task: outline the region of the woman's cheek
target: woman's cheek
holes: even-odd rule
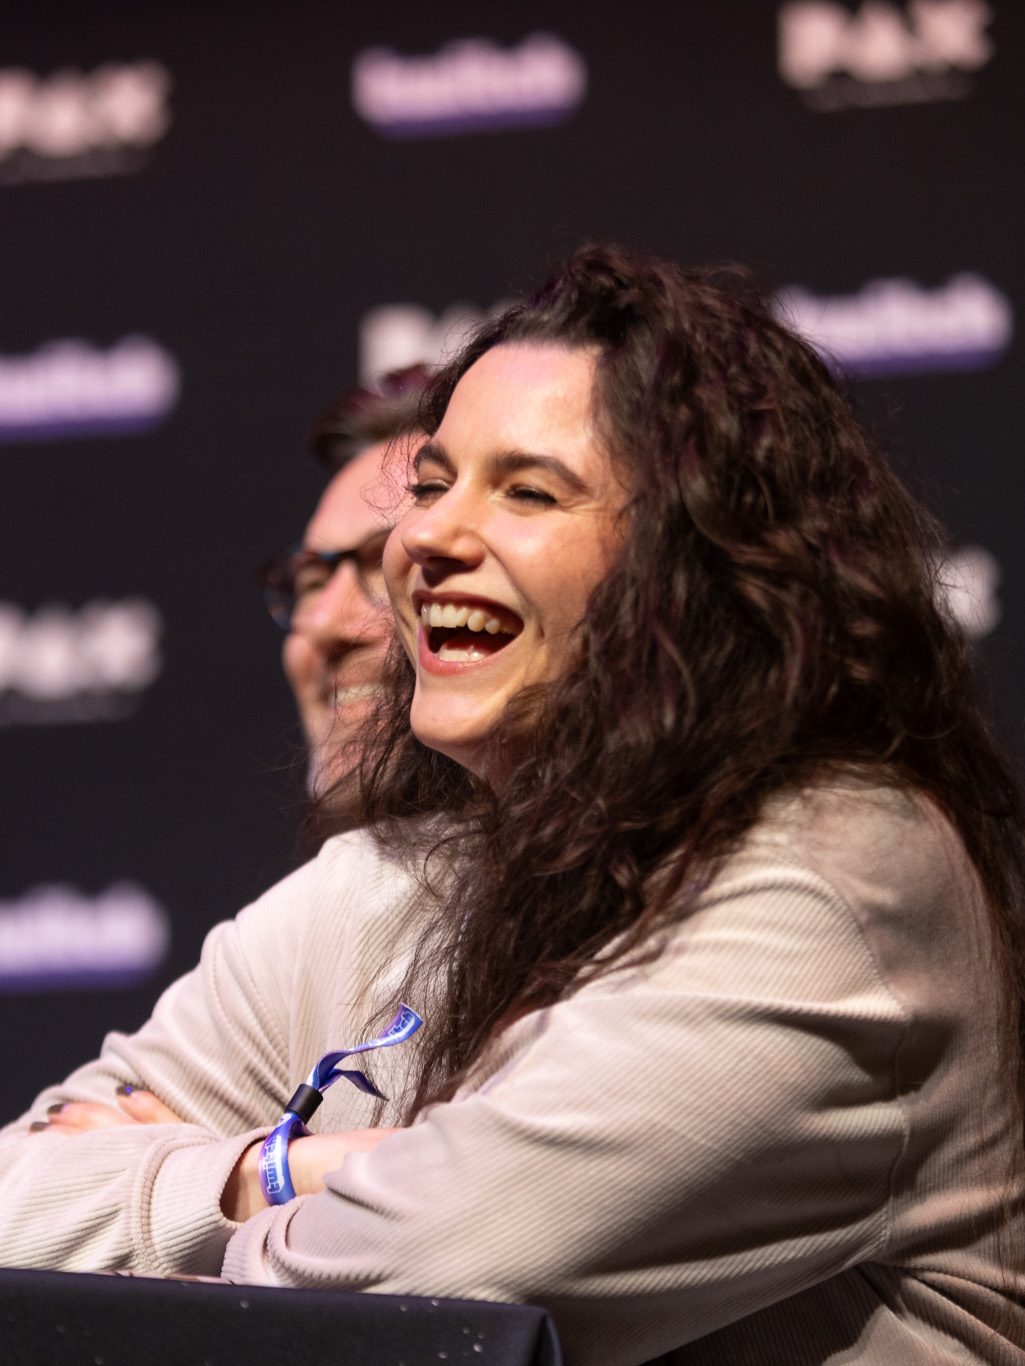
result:
[[[393,610],[398,617],[403,602],[409,602],[408,582],[412,564],[401,541],[401,531],[409,516],[408,512],[392,530],[385,544],[382,559],[382,566],[386,585]]]

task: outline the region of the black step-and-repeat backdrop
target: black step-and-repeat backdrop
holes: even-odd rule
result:
[[[95,1052],[105,1027],[138,1025],[159,988],[195,960],[203,933],[292,866],[302,787],[293,770],[300,736],[279,665],[280,638],[262,610],[253,568],[299,533],[320,489],[304,435],[326,398],[359,377],[441,354],[472,323],[584,239],[612,238],[691,262],[749,262],[793,320],[851,375],[858,398],[903,468],[954,531],[946,581],[1013,742],[1025,699],[1021,321],[1025,306],[1022,133],[1025,12],[1010,0],[719,0],[621,5],[535,4],[50,5],[8,2],[0,35],[0,562],[0,830],[0,1049],[2,1118],[15,1114],[39,1086]]]

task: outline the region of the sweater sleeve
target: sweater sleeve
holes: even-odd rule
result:
[[[72,1270],[129,1269],[153,1273],[218,1273],[226,1241],[235,1227],[222,1217],[218,1203],[226,1180],[244,1148],[276,1119],[287,1082],[287,1026],[297,939],[315,865],[306,865],[232,920],[214,928],[206,938],[199,966],[164,991],[147,1023],[135,1035],[108,1034],[99,1057],[39,1095],[29,1112],[0,1132],[4,1185],[0,1211],[0,1260],[5,1264]],[[27,1127],[57,1101],[114,1102],[115,1087],[128,1082],[151,1090],[187,1122],[180,1125],[125,1125],[66,1135],[52,1129],[31,1133]]]
[[[321,1193],[257,1215],[233,1236],[224,1265],[225,1275],[241,1281],[538,1303],[551,1311],[571,1360],[611,1365],[648,1359],[814,1284],[877,1252],[886,1240],[891,1179],[907,1135],[896,1062],[908,1027],[905,1011],[881,980],[861,927],[844,900],[814,871],[763,859],[719,881],[654,962],[619,971],[514,1024],[500,1043],[503,1057],[484,1083],[430,1109],[411,1127],[387,1138],[371,1153],[348,1156]]]

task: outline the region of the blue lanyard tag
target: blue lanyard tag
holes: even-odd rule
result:
[[[293,1138],[310,1135],[306,1123],[320,1105],[325,1090],[342,1076],[359,1089],[380,1099],[387,1099],[360,1070],[340,1068],[339,1064],[347,1058],[375,1049],[402,1043],[421,1027],[423,1020],[412,1008],[401,1002],[397,1013],[382,1034],[348,1049],[339,1050],[325,1054],[312,1069],[306,1082],[297,1088],[277,1125],[262,1145],[258,1161],[258,1171],[261,1188],[268,1204],[283,1204],[295,1197],[288,1166],[288,1146]]]

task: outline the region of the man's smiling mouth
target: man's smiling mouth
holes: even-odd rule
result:
[[[460,603],[431,601],[421,604],[420,617],[428,649],[440,660],[454,663],[481,660],[491,657],[510,643],[522,631],[522,622],[512,613],[489,603]]]

